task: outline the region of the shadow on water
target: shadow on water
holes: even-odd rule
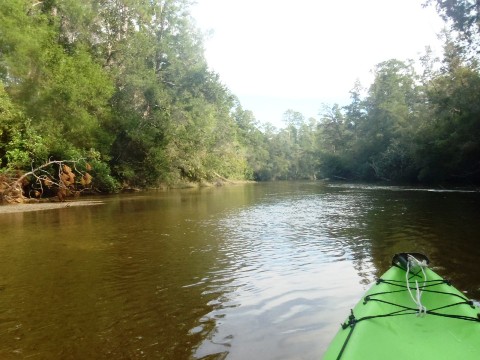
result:
[[[471,297],[480,299],[480,281],[476,264],[480,250],[478,246],[480,194],[352,185],[334,185],[315,182],[252,184],[222,188],[163,192],[104,198],[104,205],[1,215],[0,264],[0,359],[112,359],[236,359],[255,358],[270,359],[319,358],[348,311],[372,281],[387,269],[393,253],[408,250],[424,252],[430,256],[434,268]]]
[[[3,214],[0,218],[0,225],[2,229],[0,275],[0,359],[28,358],[57,359],[115,358],[122,359],[153,358],[189,358],[192,345],[201,340],[199,332],[190,330],[198,327],[198,320],[213,307],[207,304],[216,297],[215,293],[207,294],[202,287],[191,284],[204,283],[209,270],[218,259],[216,252],[219,241],[212,230],[203,226],[202,221],[223,211],[230,206],[242,206],[250,197],[239,188],[230,197],[230,204],[223,204],[221,200],[229,190],[182,191],[105,199],[104,206],[70,208],[32,213]],[[214,326],[207,323],[202,327]]]
[[[428,255],[432,262],[432,268],[443,275],[453,280],[456,286],[464,290],[473,298],[480,299],[480,279],[477,262],[480,257],[479,239],[480,193],[476,192],[462,192],[423,189],[391,188],[365,188],[365,192],[374,192],[376,196],[369,196],[369,202],[367,210],[363,214],[361,221],[365,224],[363,235],[370,243],[370,254],[377,270],[376,275],[379,276],[390,267],[390,258],[392,254],[408,250],[422,252]],[[353,230],[353,237],[358,234]]]

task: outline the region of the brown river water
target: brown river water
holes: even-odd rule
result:
[[[94,198],[102,204],[31,212],[0,214],[0,359],[320,359],[340,324],[371,283],[387,269],[395,252],[420,251],[430,256],[433,270],[452,280],[453,284],[473,299],[480,299],[480,193],[474,192],[302,182],[277,182]]]

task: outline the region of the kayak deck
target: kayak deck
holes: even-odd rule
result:
[[[457,289],[429,268],[408,275],[405,269],[393,265],[368,291],[364,297],[354,308],[350,316],[335,337],[324,355],[324,359],[454,359],[480,359],[480,324],[479,309]],[[425,313],[420,313],[416,301],[418,292],[422,292],[419,304],[425,307]]]

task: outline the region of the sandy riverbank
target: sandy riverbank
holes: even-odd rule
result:
[[[40,211],[44,210],[57,209],[78,206],[87,206],[100,205],[104,203],[103,201],[93,200],[69,200],[62,202],[47,202],[33,202],[14,204],[10,204],[0,205],[0,215],[3,214],[23,212]],[[171,189],[185,189],[207,187],[214,187],[232,185],[239,185],[255,183],[255,181],[245,180],[229,180],[224,178],[220,178],[213,182],[191,183],[181,183]],[[141,191],[133,189],[133,192]],[[161,189],[167,189],[166,188],[159,188]]]
[[[99,205],[103,204],[103,201],[99,201],[89,200],[82,201],[72,200],[74,201],[56,202],[28,203],[29,204],[16,204],[4,205],[0,206],[0,215],[2,214],[13,213],[34,211],[38,211],[63,208],[79,206],[86,206]]]

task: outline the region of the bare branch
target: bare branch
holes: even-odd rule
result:
[[[24,200],[24,187],[26,183],[30,184],[31,188],[28,194],[30,198],[33,192],[34,197],[41,197],[45,190],[45,186],[56,194],[60,200],[64,200],[64,198],[72,194],[77,194],[88,189],[92,179],[91,175],[86,172],[78,170],[77,164],[85,159],[77,160],[50,160],[34,169],[32,162],[31,170],[17,177],[12,176],[8,177],[3,177],[0,189],[0,203],[5,202],[18,202]],[[46,169],[53,166],[58,166],[57,174],[53,174]],[[76,182],[75,177],[81,179]],[[89,166],[87,163],[87,168],[89,171]],[[28,181],[28,179],[33,179],[33,181]]]

